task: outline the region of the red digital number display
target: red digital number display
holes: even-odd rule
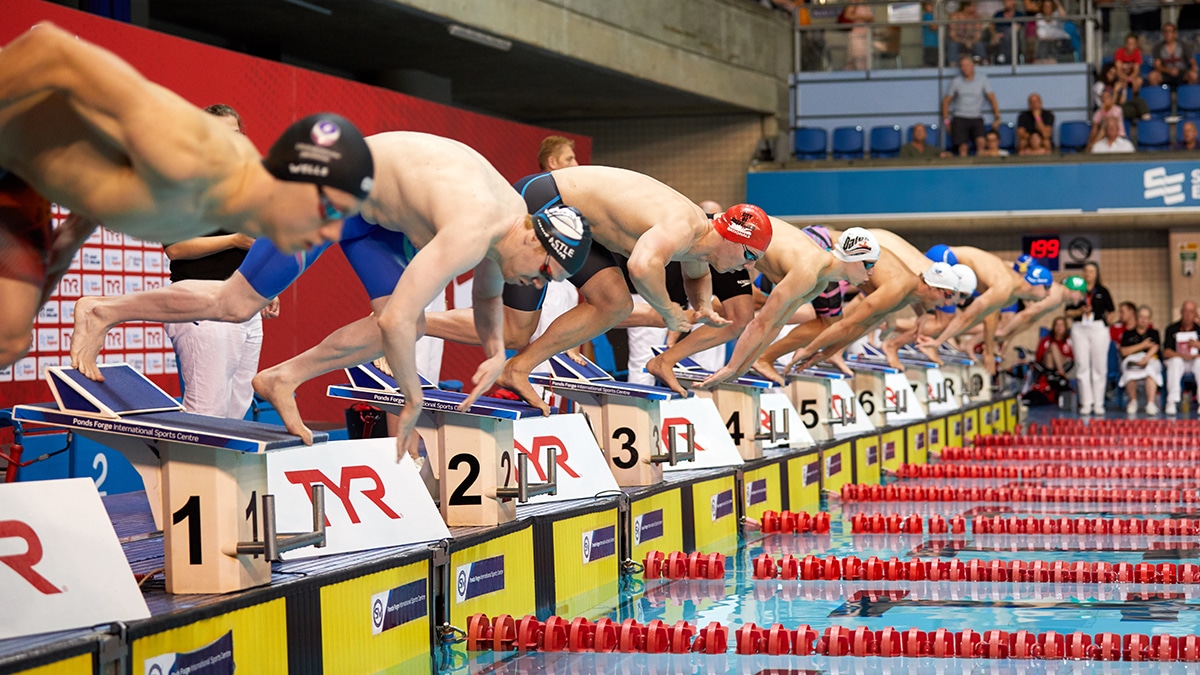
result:
[[[1029,255],[1035,258],[1043,259],[1048,258],[1056,258],[1059,256],[1060,242],[1056,237],[1055,239],[1034,239],[1030,244]]]

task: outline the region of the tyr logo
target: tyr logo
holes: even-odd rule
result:
[[[37,533],[26,523],[16,520],[0,521],[0,541],[7,539],[22,539],[25,543],[25,552],[0,555],[0,563],[6,565],[41,593],[48,595],[61,593],[62,589],[55,586],[33,568],[43,559],[43,548]]]
[[[561,439],[555,436],[535,436],[532,440],[529,448],[524,447],[520,442],[514,441],[515,448],[529,457],[529,463],[537,474],[538,480],[544,482],[546,478],[545,470],[542,465],[548,448],[556,448],[556,463],[559,469],[572,478],[580,478],[579,474],[570,467],[567,462],[569,457],[567,446]]]
[[[363,465],[341,467],[340,483],[335,483],[319,469],[310,469],[284,472],[285,477],[292,483],[302,486],[311,500],[311,488],[313,484],[322,484],[337,497],[342,504],[352,524],[359,524],[361,520],[351,500],[351,483],[357,479],[370,479],[375,485],[369,489],[360,489],[361,494],[374,504],[390,519],[402,519],[401,515],[396,512],[383,501],[386,489],[377,472],[369,466]],[[326,527],[332,525],[326,516]]]

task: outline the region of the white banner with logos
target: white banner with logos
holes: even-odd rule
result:
[[[439,540],[451,537],[413,461],[407,456],[396,462],[396,443],[394,438],[336,441],[310,447],[291,448],[267,453],[268,491],[275,496],[278,532],[282,533],[309,532],[312,528],[311,485],[325,486],[326,544],[324,548],[306,547],[281,554],[288,560]]]
[[[530,498],[529,503],[541,503],[590,498],[601,492],[619,490],[619,487],[593,434],[582,414],[564,414],[545,417],[519,419],[514,422],[513,432],[516,449],[529,457],[530,483],[540,483],[546,479],[547,451],[553,447],[557,454],[557,495],[541,495]]]
[[[686,399],[674,399],[661,402],[662,427],[659,434],[662,439],[660,452],[666,453],[668,446],[668,433],[674,434],[677,452],[685,452],[687,448],[687,422],[694,424],[695,437],[695,460],[691,462],[681,462],[672,468],[668,463],[662,463],[663,471],[677,471],[704,468],[713,468],[740,465],[744,463],[725,426],[722,417],[711,399],[692,396]]]
[[[784,390],[772,390],[761,392],[760,399],[760,415],[759,434],[770,434],[771,430],[770,421],[770,412],[774,410],[776,423],[780,426],[780,435],[784,430],[783,422],[785,415],[788,421],[787,427],[787,439],[781,438],[773,444],[769,438],[761,442],[764,449],[775,448],[804,448],[814,446],[815,442]]]
[[[0,484],[0,639],[148,618],[150,614],[93,481],[87,477],[74,479]]]

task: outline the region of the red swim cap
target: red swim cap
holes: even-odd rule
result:
[[[732,207],[723,213],[713,218],[713,226],[722,237],[729,241],[747,246],[760,252],[765,252],[772,238],[772,227],[769,217],[761,208],[750,204],[740,204]]]

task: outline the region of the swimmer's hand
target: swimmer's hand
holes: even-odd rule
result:
[[[815,353],[809,354],[805,348],[794,351],[793,358],[787,367],[787,372],[797,372],[811,367],[824,358],[824,354],[819,350]]]
[[[479,397],[493,386],[503,370],[506,360],[505,353],[501,352],[487,359],[480,364],[472,378],[473,387],[469,395],[458,408],[460,412],[466,410],[477,401]]]
[[[416,461],[419,456],[420,437],[415,428],[421,411],[421,405],[412,405],[410,400],[401,410],[397,417],[398,424],[397,435],[397,461],[400,461],[406,453]]]
[[[232,236],[231,242],[234,248],[246,250],[250,249],[254,245],[255,239],[243,233],[237,233]]]
[[[711,307],[699,310],[696,310],[693,318],[696,323],[719,328],[729,326],[732,322],[718,314]]]
[[[703,389],[708,389],[728,380],[737,377],[737,374],[727,365],[716,371],[706,379],[700,382],[697,386]]]
[[[261,310],[260,314],[263,319],[270,319],[277,318],[280,314],[280,301],[277,296],[269,301],[269,303]]]

